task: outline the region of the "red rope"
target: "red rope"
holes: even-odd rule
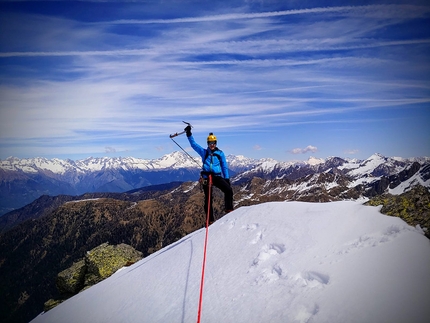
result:
[[[212,176],[213,175],[209,175],[208,182],[208,206],[206,222],[206,231],[205,235],[204,252],[202,270],[202,272],[200,290],[199,306],[198,311],[197,323],[200,323],[201,316],[201,312],[203,296],[204,276],[206,260],[206,254],[208,238],[208,234],[209,220],[210,212],[211,204],[210,206],[211,198]]]

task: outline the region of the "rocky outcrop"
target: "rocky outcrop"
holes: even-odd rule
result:
[[[45,302],[44,309],[46,312],[56,306],[66,299],[95,284],[107,278],[121,268],[132,264],[142,259],[142,253],[127,244],[111,245],[105,243],[87,252],[83,260],[73,263],[72,266],[64,270],[57,275],[56,286],[62,297],[59,301],[51,299]]]
[[[61,295],[73,295],[78,293],[84,287],[85,275],[87,271],[87,267],[84,259],[72,264],[72,266],[61,272],[57,275],[56,284],[57,288]]]
[[[384,194],[373,198],[366,203],[368,205],[377,206],[382,204],[381,213],[388,215],[399,217],[409,224],[414,226],[419,225],[424,231],[426,236],[430,239],[430,193],[428,188],[421,186],[417,186],[409,191],[400,195],[396,195]]]
[[[93,285],[112,275],[114,273],[119,269],[125,266],[129,266],[142,258],[142,252],[136,250],[132,247],[126,244],[121,244],[114,246],[105,243],[88,252],[85,258],[86,271],[84,285],[89,286]]]

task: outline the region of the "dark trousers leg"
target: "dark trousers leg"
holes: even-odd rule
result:
[[[213,185],[220,189],[224,194],[225,209],[226,213],[233,210],[233,191],[229,183],[223,178],[218,176],[214,176],[213,179]]]
[[[213,185],[218,188],[224,193],[225,211],[228,212],[233,210],[233,191],[231,187],[227,181],[223,178],[219,176],[213,176],[212,179]],[[213,213],[213,200],[212,193],[213,187],[211,189],[211,196],[209,196],[209,185],[207,184],[203,186],[205,198],[205,203],[204,207],[205,209],[205,213],[207,216],[208,208],[208,203],[210,198],[209,222],[213,222],[215,221]]]

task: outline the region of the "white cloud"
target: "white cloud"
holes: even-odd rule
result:
[[[112,147],[105,147],[105,153],[109,154],[114,153],[116,153],[116,149]]]
[[[295,148],[291,150],[291,153],[296,154],[304,154],[309,152],[314,153],[318,151],[317,147],[310,145],[306,146],[308,147],[302,148]]]

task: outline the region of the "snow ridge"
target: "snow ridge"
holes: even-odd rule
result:
[[[202,315],[203,322],[235,322],[239,323],[282,322],[354,322],[426,322],[430,314],[427,304],[430,294],[426,283],[430,269],[430,246],[420,230],[409,226],[400,219],[379,214],[379,208],[364,206],[356,202],[309,203],[298,202],[272,202],[238,209],[221,218],[210,227]],[[35,318],[31,323],[70,322],[163,322],[179,323],[196,321],[205,230],[201,229],[151,255],[130,267],[121,270],[109,278],[68,300],[50,311]]]

